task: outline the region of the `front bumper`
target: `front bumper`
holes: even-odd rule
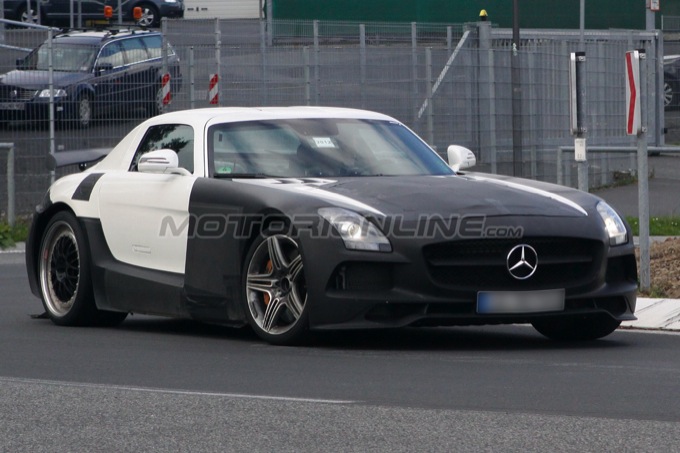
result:
[[[49,100],[37,99],[26,101],[0,101],[0,119],[7,121],[13,120],[22,121],[44,121],[49,120]],[[54,108],[54,114],[57,121],[70,117],[75,107],[73,103],[69,103],[64,99],[55,99]]]
[[[160,13],[161,17],[176,18],[183,18],[185,9],[183,2],[178,2],[174,3],[161,3],[159,14]]]
[[[588,246],[573,252],[573,264],[566,258],[560,262],[548,253],[548,247],[565,253],[554,244],[564,242],[565,238],[545,238],[528,237],[513,241],[495,241],[504,255],[506,249],[516,242],[533,244],[545,258],[535,276],[525,281],[513,281],[511,277],[506,278],[492,268],[497,264],[505,269],[506,262],[493,264],[492,255],[474,254],[467,263],[458,256],[450,258],[451,267],[442,269],[433,265],[424,252],[428,246],[413,240],[409,244],[399,243],[392,254],[384,254],[341,250],[334,244],[320,242],[304,249],[306,261],[314,263],[314,269],[307,278],[310,307],[310,328],[317,329],[399,327],[411,325],[471,325],[513,323],[527,323],[539,318],[572,315],[606,314],[619,321],[634,320],[637,290],[637,274],[633,243],[611,248],[603,241],[567,238],[566,244],[573,249],[580,240]],[[477,313],[477,295],[479,291],[539,291],[549,289],[565,289],[565,307],[563,311],[525,314],[490,315]],[[469,266],[475,261],[490,261],[490,266],[476,266],[466,275],[453,265]],[[585,262],[583,250],[590,250],[590,263]],[[339,259],[328,260],[333,255]],[[448,271],[450,278],[443,277]]]

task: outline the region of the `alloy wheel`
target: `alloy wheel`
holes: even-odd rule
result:
[[[291,330],[301,319],[307,298],[307,292],[303,269],[303,264],[298,245],[292,238],[284,235],[274,235],[267,238],[257,246],[251,258],[247,269],[246,286],[247,305],[256,327],[268,335],[281,335]]]

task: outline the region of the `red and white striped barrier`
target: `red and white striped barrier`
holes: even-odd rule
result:
[[[208,98],[209,104],[214,105],[219,105],[219,78],[218,74],[211,74],[210,77],[209,85]]]
[[[169,73],[165,73],[162,78],[162,103],[164,106],[170,104],[172,97],[170,89],[170,80],[171,78]]]

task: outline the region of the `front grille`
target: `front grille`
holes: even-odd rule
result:
[[[604,251],[603,243],[597,241],[569,238],[541,238],[454,241],[426,246],[422,251],[430,274],[434,282],[441,286],[470,291],[487,290],[513,290],[530,289],[573,288],[587,284],[598,278]],[[511,249],[520,244],[528,244],[536,250],[538,257],[538,265],[535,273],[525,280],[517,280],[509,274],[507,263],[507,256]]]
[[[0,102],[14,102],[31,100],[37,93],[37,90],[8,86],[0,86]]]

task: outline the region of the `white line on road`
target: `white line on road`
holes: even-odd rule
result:
[[[358,403],[360,401],[289,397],[262,395],[231,393],[194,391],[165,389],[146,387],[129,386],[71,382],[22,378],[0,377],[0,382],[17,383],[40,385],[84,388],[129,391],[177,395],[200,396],[208,396],[232,398],[262,400],[268,400],[326,404],[346,405]]]

